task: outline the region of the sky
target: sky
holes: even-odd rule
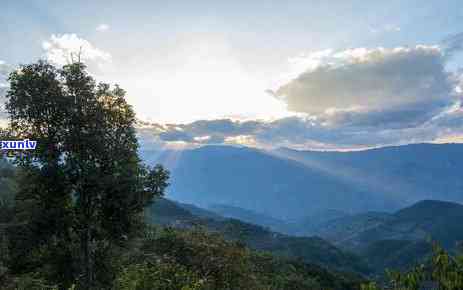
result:
[[[356,0],[308,1],[82,1],[6,0],[0,3],[0,94],[5,94],[7,88],[6,75],[19,65],[45,59],[59,66],[71,62],[71,54],[80,50],[91,74],[98,80],[121,85],[127,92],[127,99],[143,122],[139,129],[141,142],[150,146],[179,148],[209,144],[237,144],[267,148],[284,146],[300,149],[347,150],[422,142],[463,142],[463,110],[461,106],[461,93],[463,57],[463,5],[457,1],[364,1]]]

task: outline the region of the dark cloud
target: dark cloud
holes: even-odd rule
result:
[[[182,141],[190,145],[215,144],[239,144],[264,147],[272,147],[285,146],[297,148],[328,149],[350,149],[421,142],[429,142],[450,135],[463,134],[463,110],[457,102],[451,106],[443,105],[439,107],[434,104],[417,104],[391,110],[359,112],[337,112],[317,117],[301,117],[297,116],[284,118],[269,122],[259,121],[240,122],[228,119],[216,120],[204,120],[188,124],[166,126],[162,133],[152,134],[163,142]]]
[[[212,120],[208,121],[204,120],[199,120],[187,125],[183,125],[182,128],[191,132],[197,135],[208,135],[212,131],[220,135],[239,135],[246,134],[255,130],[260,123],[254,121],[242,122],[235,122],[229,119],[219,119],[217,120]]]
[[[340,111],[330,114],[324,114],[320,115],[326,124],[339,125],[346,127],[351,127],[367,129],[368,128],[373,129],[377,128],[398,129],[414,127],[419,126],[445,110],[453,104],[446,100],[416,103],[393,107],[392,108],[369,110],[356,110]]]
[[[194,140],[190,133],[178,130],[169,130],[171,131],[166,131],[159,134],[160,139],[164,141],[178,141],[189,142],[193,142]]]
[[[223,143],[227,137],[233,137],[243,135],[255,134],[262,125],[256,121],[238,122],[228,119],[218,119],[216,120],[201,120],[186,124],[166,125],[164,130],[158,134],[159,138],[163,141],[179,141],[195,143],[212,144]]]

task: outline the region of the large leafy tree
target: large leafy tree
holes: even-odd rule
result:
[[[138,145],[134,127],[136,119],[133,110],[124,98],[126,92],[117,86],[111,88],[108,84],[98,83],[87,73],[84,63],[76,62],[59,69],[44,61],[24,66],[10,75],[10,88],[7,94],[7,110],[10,116],[10,133],[11,137],[38,141],[36,150],[16,158],[20,171],[16,204],[16,227],[11,230],[16,243],[11,244],[12,252],[11,268],[17,272],[43,272],[46,279],[66,288],[75,283],[80,289],[100,289],[109,288],[114,277],[114,258],[131,240],[143,226],[143,209],[157,196],[162,195],[167,185],[168,172],[159,166],[152,168],[143,166],[137,154]]]

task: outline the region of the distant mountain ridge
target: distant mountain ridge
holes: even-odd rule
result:
[[[306,230],[305,235],[316,235],[324,238],[336,244],[341,244],[351,239],[359,233],[376,227],[394,218],[392,214],[381,212],[368,212],[352,215],[348,215],[338,218],[329,220],[318,224],[314,227]]]
[[[317,229],[306,232],[307,235],[317,235],[329,241],[338,247],[343,248],[358,253],[368,252],[372,245],[389,244],[395,244],[394,249],[401,251],[405,249],[411,253],[411,247],[418,246],[423,250],[423,243],[428,244],[432,242],[436,242],[442,246],[450,250],[454,249],[460,245],[463,241],[463,223],[459,222],[463,219],[463,204],[442,201],[430,200],[422,200],[410,206],[402,209],[393,214],[373,212],[353,215],[328,221],[319,225]],[[403,249],[397,246],[407,246]]]
[[[461,204],[442,201],[430,200],[423,200],[411,206],[398,211],[392,217],[392,218],[377,226],[357,234],[349,242],[358,248],[376,241],[382,240],[435,241],[449,249],[457,247],[463,240],[463,205]]]
[[[249,223],[262,226],[278,232],[291,234],[296,231],[296,225],[286,221],[282,220],[263,214],[250,210],[238,207],[221,204],[216,204],[209,206],[209,210],[223,217],[237,219]]]
[[[192,203],[207,207],[213,204],[223,204],[248,209],[279,219],[295,220],[310,216],[321,210],[333,209],[352,214],[369,211],[392,212],[423,199],[433,199],[463,202],[463,180],[459,173],[463,168],[463,144],[415,144],[351,152],[333,152],[299,151],[287,149],[268,151],[245,147],[221,146],[206,146],[195,149],[179,151],[167,151],[157,154],[155,160],[151,159],[152,163],[160,162],[170,168],[172,173],[171,186],[168,190],[168,197],[184,202]],[[150,159],[150,152],[141,152],[145,159]]]
[[[312,166],[324,171],[331,171],[341,179],[353,179],[365,183],[367,187],[377,187],[378,191],[388,192],[412,204],[418,201],[427,199],[442,200],[457,202],[463,202],[463,180],[457,172],[463,168],[463,144],[438,144],[422,143],[378,148],[360,151],[345,152],[327,151],[300,151],[283,148],[276,150],[281,156],[298,161],[308,166]]]

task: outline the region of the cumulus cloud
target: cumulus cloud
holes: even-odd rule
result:
[[[277,89],[274,94],[286,103],[289,110],[302,113],[317,114],[324,113],[331,110],[349,110],[355,108],[366,110],[385,110],[401,106],[436,102],[440,104],[446,100],[451,100],[455,85],[451,75],[444,70],[445,59],[440,48],[436,46],[421,46],[411,48],[401,47],[391,49],[381,48],[370,49],[360,48],[336,52],[332,51],[323,54],[308,55],[304,62],[312,65],[308,69]]]
[[[90,65],[94,64],[99,65],[111,61],[111,55],[108,53],[96,47],[88,41],[82,38],[80,38],[75,34],[66,34],[58,35],[52,34],[50,39],[42,43],[42,47],[45,51],[45,56],[47,60],[55,64],[64,65],[76,60],[80,54],[80,60]]]
[[[167,143],[179,141],[192,145],[213,144],[240,144],[264,147],[273,147],[284,146],[296,148],[327,149],[352,149],[442,140],[450,136],[463,136],[463,110],[461,104],[461,98],[463,79],[460,72],[449,72],[445,70],[447,55],[443,47],[422,45],[410,48],[404,47],[367,49],[363,48],[340,51],[326,50],[292,59],[299,71],[294,77],[269,93],[286,103],[289,110],[296,112],[295,116],[283,118],[271,121],[203,120],[187,124],[172,124],[160,126],[151,136],[159,141]]]
[[[96,28],[96,31],[101,32],[102,32],[106,31],[110,29],[110,26],[108,24],[102,23],[103,24],[99,24]]]

